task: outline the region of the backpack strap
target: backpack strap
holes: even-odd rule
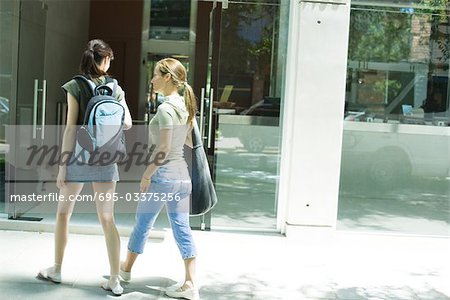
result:
[[[98,90],[104,88],[105,85],[111,88],[111,92],[112,92],[111,96],[115,97],[116,93],[117,85],[118,85],[117,80],[109,76],[105,76],[105,84],[96,85],[91,79],[86,76],[88,75],[77,75],[72,78],[74,79],[79,79],[83,82],[88,86],[92,96],[96,95],[101,94]],[[111,87],[110,83],[113,83],[112,88]]]
[[[77,75],[72,78],[75,79],[79,79],[83,82],[88,86],[92,97],[95,93],[95,90],[96,86],[94,82],[85,76],[83,75]]]
[[[78,75],[71,78],[76,81],[80,89],[80,93],[78,101],[79,101],[79,113],[77,121],[77,125],[82,125],[84,122],[85,115],[87,106],[87,104],[89,100],[93,95],[92,87],[89,82],[87,78],[82,75]]]
[[[116,92],[117,84],[117,80],[109,76],[105,76],[105,83],[97,85],[94,89],[94,95],[104,95],[106,94],[116,98]]]
[[[113,97],[116,98],[116,91],[118,84],[117,80],[109,76],[106,76],[106,80],[105,84],[109,86],[109,83],[113,83],[112,94]]]

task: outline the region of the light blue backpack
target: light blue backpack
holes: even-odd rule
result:
[[[117,85],[117,81],[109,77],[106,78],[106,83],[98,86],[91,80],[81,75],[77,75],[73,79],[79,79],[88,87],[91,93],[91,97],[87,104],[83,123],[77,131],[77,136],[75,148],[75,156],[78,162],[83,164],[103,166],[125,161],[127,157],[125,142],[125,136],[123,130],[124,126],[125,110],[123,106],[118,102],[115,96]]]

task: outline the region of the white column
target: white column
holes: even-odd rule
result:
[[[338,0],[318,1],[314,0],[300,1],[296,0],[291,2],[287,71],[282,122],[282,154],[280,171],[278,227],[284,232],[293,226],[319,226],[336,227],[337,211],[342,140],[347,60],[350,7],[350,0]]]

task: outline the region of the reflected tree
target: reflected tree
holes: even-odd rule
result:
[[[221,70],[230,73],[245,73],[264,72],[265,69],[270,68],[270,60],[272,49],[274,25],[274,18],[276,18],[279,7],[274,5],[269,6],[254,4],[235,4],[224,11],[222,22],[222,32],[221,47],[226,50],[221,53]]]
[[[349,59],[359,61],[397,62],[403,60],[407,60],[409,57],[411,25],[411,19],[409,14],[399,12],[394,14],[382,8],[376,7],[365,7],[362,9],[356,8],[352,11],[350,25],[349,52]]]
[[[398,7],[353,6],[350,23],[349,56],[349,60],[380,62],[395,62],[417,60],[417,56],[411,52],[413,44],[414,38],[418,38],[418,44],[432,48],[431,41],[436,41],[440,51],[443,55],[442,60],[447,62],[449,57],[449,37],[448,33],[449,29],[449,0],[420,0],[408,5],[412,6]],[[422,61],[430,57],[433,53],[428,53],[427,57],[421,56]]]

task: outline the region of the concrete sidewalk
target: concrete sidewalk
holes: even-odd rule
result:
[[[283,236],[236,232],[194,232],[199,252],[198,265],[198,281],[201,286],[200,293],[202,299],[347,299],[450,299],[450,239],[427,237],[353,233],[336,231],[328,229],[301,228],[287,238]],[[53,263],[53,235],[49,233],[10,231],[0,231],[0,283],[1,299],[104,299],[112,296],[99,288],[109,272],[104,240],[102,236],[71,234],[63,270],[63,283],[58,285],[35,280],[36,271]],[[164,288],[183,278],[183,265],[169,229],[162,239],[150,239],[146,247],[146,252],[139,257],[132,274],[133,280],[128,284],[124,284],[125,292],[120,299],[168,299],[163,295]],[[127,238],[122,238],[122,258],[125,254]]]

